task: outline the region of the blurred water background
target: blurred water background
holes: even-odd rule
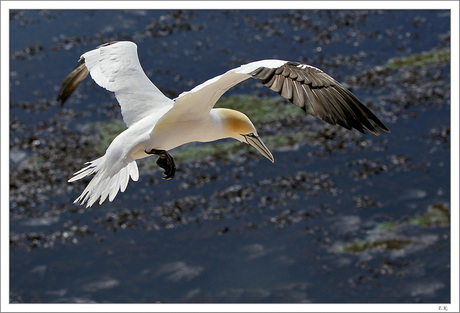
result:
[[[10,302],[28,303],[180,303],[184,302],[327,303],[450,303],[450,11],[444,10],[11,10],[10,21]],[[149,78],[170,98],[238,65],[255,60],[273,58],[304,62],[322,69],[347,86],[393,131],[378,137],[345,131],[303,115],[287,116],[257,125],[261,137],[288,133],[293,139],[269,146],[277,162],[272,164],[244,146],[234,156],[182,157],[175,179],[163,182],[152,158],[140,162],[140,181],[134,182],[112,202],[88,209],[71,204],[88,181],[69,185],[66,180],[85,163],[100,156],[101,124],[122,119],[115,98],[88,78],[62,108],[55,99],[63,78],[72,70],[81,54],[111,40],[131,40],[137,43],[140,61]],[[257,99],[278,96],[249,80],[228,92],[228,96],[251,95]],[[216,149],[227,150],[226,141]],[[200,150],[205,144],[193,146]]]

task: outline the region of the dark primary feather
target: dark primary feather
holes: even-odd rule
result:
[[[64,103],[70,96],[78,86],[82,80],[86,78],[89,72],[86,67],[84,58],[81,58],[78,64],[68,76],[63,80],[59,94],[57,98],[58,101],[61,101],[61,105],[65,104]]]
[[[327,74],[316,68],[295,62],[287,62],[283,66],[273,69],[262,67],[255,70],[251,73],[252,77],[258,79],[265,85],[304,110],[308,114],[315,116],[333,125],[337,124],[349,129],[353,128],[363,133],[366,129],[379,136],[379,131],[369,120],[373,121],[376,125],[386,132],[390,132],[388,128],[355,96],[347,89],[340,84]]]

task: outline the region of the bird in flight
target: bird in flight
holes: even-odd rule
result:
[[[264,60],[252,62],[230,70],[199,85],[173,99],[166,97],[148,78],[141,67],[137,53],[137,46],[134,42],[120,41],[106,43],[82,55],[77,66],[63,81],[57,100],[63,104],[85,77],[89,74],[98,85],[113,92],[121,107],[123,119],[128,128],[117,136],[108,147],[104,156],[87,163],[85,167],[73,175],[69,182],[73,182],[89,175],[95,174],[83,192],[74,202],[91,206],[99,199],[100,205],[108,198],[111,202],[120,190],[124,192],[130,178],[137,182],[139,175],[136,160],[154,155],[158,156],[157,164],[164,169],[163,178],[170,179],[174,177],[176,168],[173,158],[168,151],[189,142],[208,142],[226,138],[232,138],[252,146],[273,163],[274,159],[270,151],[262,141],[250,119],[243,113],[235,110],[222,108],[213,108],[218,99],[230,88],[249,78],[257,79],[262,83],[311,115],[315,116],[332,125],[337,124],[348,129],[355,129],[363,133],[367,130],[379,136],[379,129],[389,132],[388,128],[359,100],[347,89],[327,74],[315,67],[301,63],[278,60]]]

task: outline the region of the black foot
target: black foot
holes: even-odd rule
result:
[[[172,157],[168,152],[164,150],[159,150],[153,149],[150,151],[144,151],[148,154],[155,154],[159,155],[159,157],[156,163],[159,166],[165,170],[162,177],[163,179],[168,180],[174,177],[176,169],[175,164],[175,163]]]

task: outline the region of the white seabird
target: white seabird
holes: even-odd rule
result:
[[[377,126],[383,130],[389,132],[388,128],[347,89],[321,70],[309,65],[279,60],[262,60],[246,64],[211,79],[182,94],[172,100],[165,96],[146,76],[139,62],[136,43],[131,42],[109,42],[81,55],[79,65],[64,79],[58,98],[63,104],[82,80],[89,74],[98,85],[114,93],[121,107],[123,119],[128,128],[117,136],[108,147],[104,156],[87,163],[86,167],[75,173],[69,182],[73,182],[91,174],[95,175],[79,197],[73,202],[92,206],[99,198],[99,204],[103,203],[107,197],[111,202],[120,190],[124,193],[130,177],[136,182],[139,177],[136,161],[154,154],[159,155],[157,164],[165,170],[163,179],[171,179],[175,173],[175,163],[168,151],[184,144],[192,142],[209,142],[224,138],[233,138],[256,148],[264,156],[274,163],[274,158],[259,136],[253,124],[245,114],[235,110],[220,108],[213,108],[218,99],[230,88],[249,78],[258,79],[264,84],[308,113],[334,125],[338,124],[348,129],[354,128],[363,133],[367,129],[378,136]],[[375,122],[375,127],[369,120]]]

